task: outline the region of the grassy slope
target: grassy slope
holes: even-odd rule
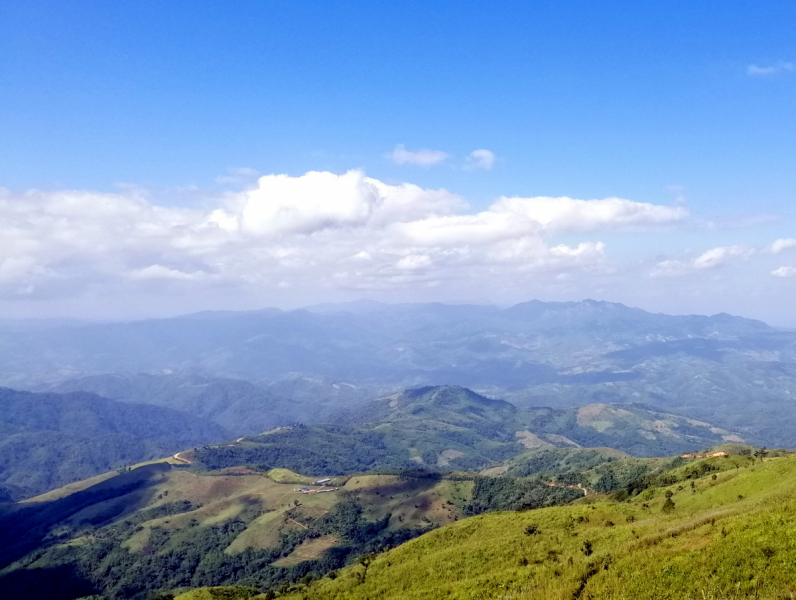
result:
[[[347,568],[334,580],[327,578],[290,594],[288,598],[339,599],[504,598],[542,599],[601,598],[790,598],[796,591],[796,457],[769,459],[763,464],[733,468],[734,459],[710,459],[724,469],[713,481],[712,474],[643,493],[626,503],[587,499],[578,505],[517,513],[495,513],[467,519],[430,533],[373,559],[370,564]],[[661,511],[666,488],[674,492],[675,511],[667,515]],[[527,525],[534,525],[540,533],[526,535]],[[679,469],[681,477],[693,468],[693,463]],[[588,557],[583,549],[587,540],[593,547]]]
[[[454,522],[463,516],[463,508],[470,495],[472,482],[465,482],[369,475],[334,481],[343,488],[337,492],[304,495],[296,492],[296,480],[303,484],[308,478],[282,469],[263,474],[240,468],[205,474],[153,464],[119,475],[114,473],[92,481],[92,485],[59,490],[30,502],[4,506],[0,516],[0,529],[13,523],[17,514],[42,527],[38,539],[23,547],[9,548],[0,567],[0,595],[9,589],[20,590],[18,581],[24,580],[36,599],[42,591],[36,587],[34,571],[51,572],[73,568],[95,570],[95,559],[86,560],[71,550],[93,548],[110,536],[123,559],[115,568],[127,579],[135,579],[136,573],[147,574],[145,564],[172,551],[180,555],[207,546],[201,553],[219,554],[217,563],[223,564],[222,553],[231,561],[243,553],[250,553],[238,560],[248,561],[259,552],[280,551],[283,561],[268,559],[275,567],[289,567],[327,555],[332,547],[338,552],[352,545],[352,540],[334,531],[304,541],[297,547],[285,545],[284,536],[314,531],[325,517],[335,513],[343,503],[354,501],[361,507],[366,524],[386,520],[386,531],[402,535]],[[236,532],[221,543],[208,545],[213,528],[236,527]],[[181,503],[186,507],[178,512],[160,510]],[[127,490],[124,482],[135,479],[142,485]],[[102,497],[96,497],[96,489],[116,490]]]

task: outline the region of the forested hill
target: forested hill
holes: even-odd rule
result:
[[[117,402],[88,393],[40,394],[0,388],[0,497],[12,500],[33,496],[68,483],[84,479],[119,467],[169,455],[184,448],[201,445],[226,438],[230,435],[216,424],[170,409],[146,405]]]
[[[504,309],[492,306],[427,304],[391,305],[372,303],[322,306],[303,310],[199,313],[176,318],[123,323],[24,326],[0,324],[0,384],[40,391],[63,385],[60,389],[98,391],[117,389],[107,375],[124,377],[126,389],[116,398],[172,406],[196,402],[199,413],[227,426],[256,420],[262,406],[270,405],[290,415],[290,421],[319,422],[332,418],[334,410],[389,392],[422,385],[460,384],[523,407],[548,406],[558,409],[597,403],[607,404],[639,402],[660,410],[716,424],[760,445],[796,446],[796,431],[787,424],[796,420],[796,333],[778,330],[758,321],[723,314],[710,316],[676,316],[656,314],[618,304],[588,300],[562,303],[528,302]],[[221,409],[186,377],[205,377],[204,388],[229,397],[231,407]],[[246,387],[232,382],[240,379],[255,387]],[[138,373],[160,377],[145,381]]]
[[[311,475],[333,474],[340,475],[373,470],[421,468],[439,471],[476,470],[492,466],[531,449],[547,447],[610,447],[638,456],[662,456],[687,452],[728,441],[741,441],[736,435],[712,425],[657,411],[645,406],[596,404],[572,409],[519,408],[508,402],[489,398],[459,386],[437,386],[409,390],[363,404],[341,423],[283,427],[254,436],[246,436],[231,443],[202,447],[196,454],[196,460],[209,470],[221,469],[242,464],[285,468]]]

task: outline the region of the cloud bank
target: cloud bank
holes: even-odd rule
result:
[[[275,289],[392,290],[415,286],[439,286],[454,281],[487,286],[530,281],[541,274],[595,273],[608,268],[605,243],[595,237],[602,232],[642,230],[681,222],[689,216],[685,208],[654,205],[615,198],[586,200],[563,197],[501,197],[485,210],[473,211],[464,199],[443,189],[425,189],[409,183],[390,185],[355,170],[340,174],[313,171],[299,177],[268,175],[260,178],[252,191],[222,194],[207,208],[175,208],[155,205],[137,191],[116,194],[76,191],[10,193],[0,190],[0,295],[7,297],[54,297],[81,293],[90,288],[110,294],[131,289],[159,290],[168,285],[200,290],[216,287],[266,294]]]

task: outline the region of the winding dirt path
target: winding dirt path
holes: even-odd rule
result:
[[[174,454],[172,458],[176,460],[185,464],[192,464],[192,461],[181,456],[182,452],[177,452],[179,453]]]

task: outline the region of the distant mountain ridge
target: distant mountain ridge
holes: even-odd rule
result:
[[[672,316],[652,313],[614,303],[588,300],[580,302],[526,302],[504,309],[493,306],[429,304],[386,305],[370,302],[320,306],[292,311],[209,312],[168,319],[124,323],[0,329],[0,384],[29,389],[68,389],[93,388],[96,378],[114,374],[133,379],[138,373],[204,377],[210,380],[241,380],[265,389],[286,408],[296,408],[290,417],[307,423],[332,418],[334,413],[382,393],[416,386],[456,384],[510,401],[520,407],[548,406],[563,409],[593,403],[643,403],[661,410],[712,423],[762,445],[796,446],[796,430],[786,424],[796,419],[796,333],[775,329],[761,322],[723,314],[711,316]],[[213,412],[211,398],[201,410],[224,425],[256,420],[256,414]],[[298,381],[330,382],[316,387],[323,409],[317,411],[308,387]],[[359,391],[348,396],[333,390],[343,384]],[[168,405],[171,400],[161,396],[158,402]]]
[[[58,393],[85,391],[118,401],[147,404],[166,407],[212,421],[235,435],[251,435],[276,427],[299,421],[310,423],[334,420],[338,414],[378,395],[381,388],[373,386],[355,386],[324,378],[288,376],[270,384],[256,384],[243,380],[208,376],[194,373],[147,373],[125,374],[114,373],[81,377],[53,386],[51,390]]]

